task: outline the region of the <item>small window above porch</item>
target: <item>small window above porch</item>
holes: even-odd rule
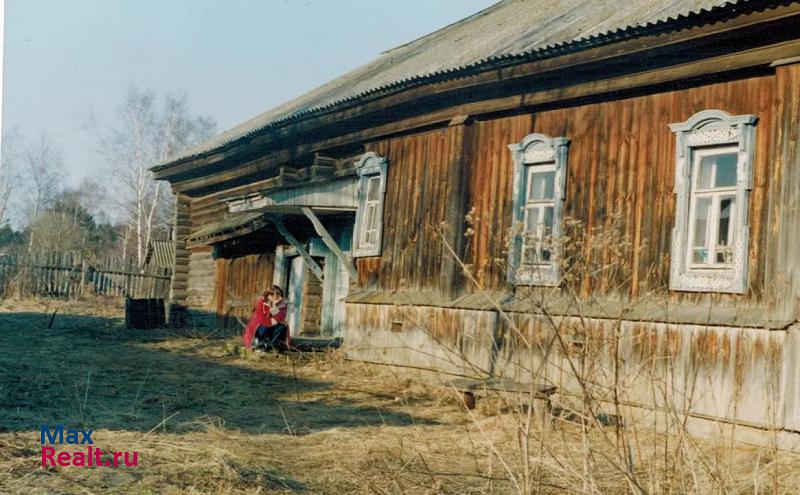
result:
[[[358,206],[356,214],[353,242],[353,257],[379,256],[381,252],[384,197],[386,189],[387,159],[379,156],[373,152],[368,152],[363,155],[356,165],[356,172],[358,176]]]

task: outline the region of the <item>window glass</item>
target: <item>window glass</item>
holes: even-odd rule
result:
[[[695,152],[694,163],[696,177],[695,186],[690,192],[693,198],[693,208],[690,212],[689,224],[692,237],[692,244],[689,251],[690,263],[697,265],[707,265],[707,268],[722,268],[734,262],[732,249],[734,230],[733,218],[735,213],[736,197],[728,191],[736,187],[737,181],[738,151],[730,146],[725,148],[709,149],[701,149]]]
[[[379,196],[380,176],[375,176],[370,178],[368,182],[367,201],[379,201]]]
[[[363,232],[362,243],[365,245],[374,245],[376,242],[377,233],[376,226],[376,203],[371,203],[367,205],[364,224],[362,232]]]
[[[695,206],[694,225],[693,258],[693,263],[704,264],[708,262],[708,256],[707,241],[706,237],[709,214],[712,199],[708,197],[697,198]]]
[[[550,240],[549,238],[552,232],[554,219],[554,210],[553,206],[540,206],[529,207],[525,210],[524,225],[524,244],[523,263],[528,264],[546,262],[552,259],[551,249],[548,245]]]
[[[534,209],[527,209],[525,212],[525,232],[531,233],[535,233],[537,229],[538,221],[538,210]]]
[[[524,224],[525,222],[523,237],[523,264],[532,264],[537,262],[537,234],[539,223],[539,208],[529,208],[525,210]]]
[[[543,218],[542,223],[541,240],[544,241],[545,245],[541,246],[540,253],[540,257],[542,261],[549,261],[552,259],[551,246],[550,246],[552,239],[550,239],[553,229],[553,213],[554,209],[551,205],[542,209]]]
[[[698,172],[697,189],[707,189],[711,187],[714,164],[714,156],[703,156],[700,161],[700,168]]]
[[[718,229],[716,255],[717,253],[717,263],[729,264],[733,262],[733,253],[732,248],[734,233],[732,226],[732,219],[735,206],[735,196],[729,196],[721,198],[720,203],[719,222]]]
[[[738,154],[734,152],[711,154],[702,156],[699,165],[699,170],[697,176],[697,188],[701,190],[714,188],[731,187],[735,187],[737,180],[737,168]]]
[[[737,171],[738,153],[725,153],[713,156],[716,160],[715,187],[735,187],[737,180]]]
[[[553,206],[549,206],[542,209],[542,215],[543,217],[541,222],[543,226],[543,237],[549,236],[553,226]]]
[[[543,200],[552,199],[554,194],[554,185],[555,171],[536,172],[535,167],[531,167],[530,182],[529,195],[528,200]]]

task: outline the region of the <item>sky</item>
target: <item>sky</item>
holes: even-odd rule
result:
[[[5,24],[3,86],[3,129],[16,128],[29,139],[44,133],[61,148],[70,185],[100,172],[102,164],[96,150],[93,131],[88,127],[89,115],[101,121],[109,119],[130,86],[154,91],[157,95],[186,93],[192,113],[215,118],[220,132],[318,86],[374,58],[385,50],[415,39],[491,5],[493,0],[5,0]]]

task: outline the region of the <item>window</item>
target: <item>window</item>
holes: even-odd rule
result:
[[[365,215],[363,220],[360,241],[360,247],[367,248],[367,247],[374,248],[378,245],[378,233],[377,212],[380,202],[380,198],[381,176],[369,176],[367,180],[366,193],[364,204]]]
[[[559,249],[557,239],[561,236],[563,203],[565,187],[568,140],[564,138],[552,138],[539,134],[528,135],[521,143],[508,146],[514,157],[513,222],[522,227],[513,240],[509,255],[509,282],[519,285],[558,285],[560,281]]]
[[[550,248],[545,245],[545,240],[551,235],[553,226],[554,192],[555,164],[551,163],[546,164],[526,165],[527,189],[523,225],[523,247],[521,264],[526,265],[534,265],[551,262],[551,255]]]
[[[746,290],[748,231],[748,202],[750,189],[756,119],[753,115],[733,116],[719,110],[707,110],[694,115],[686,123],[670,124],[677,140],[675,189],[676,197],[676,219],[672,243],[670,286],[672,290],[742,293]]]
[[[385,193],[387,163],[386,159],[371,152],[364,154],[356,165],[356,170],[359,178],[358,183],[358,207],[355,221],[353,257],[380,256],[382,234],[383,200]]]

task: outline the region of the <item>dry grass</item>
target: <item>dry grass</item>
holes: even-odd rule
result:
[[[480,400],[478,410],[466,412],[455,391],[429,386],[420,376],[384,367],[347,362],[339,352],[290,356],[239,354],[235,336],[195,331],[131,331],[121,327],[119,302],[3,302],[0,317],[0,492],[13,493],[507,493],[517,491],[509,473],[519,473],[518,416],[512,400]],[[665,440],[655,433],[639,433],[635,468],[652,481],[648,491],[663,493],[695,492],[708,488],[708,493],[793,493],[800,461],[797,456],[753,448],[730,449],[724,445],[704,444],[702,450],[725,482],[697,475],[688,458],[663,456],[652,450]],[[140,451],[140,466],[128,468],[40,468],[39,424],[75,425],[94,429],[94,443],[105,450]],[[537,474],[534,488],[537,493],[581,492],[580,466],[584,459],[580,426],[560,420],[529,454]],[[607,462],[603,451],[591,455],[596,493],[627,493],[627,483]],[[59,310],[51,330],[46,327],[56,306]],[[661,476],[663,470],[671,470],[679,475]]]

